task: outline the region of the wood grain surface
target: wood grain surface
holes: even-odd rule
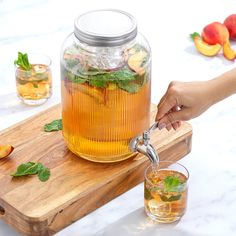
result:
[[[48,133],[43,131],[44,124],[61,117],[61,108],[59,104],[55,106],[11,127],[0,132],[0,142],[12,144],[15,148],[14,152],[8,158],[0,160],[0,218],[24,235],[36,236],[41,235],[51,235],[77,220],[143,181],[144,171],[146,167],[150,164],[148,159],[140,154],[132,158],[122,162],[109,164],[93,163],[78,157],[69,151],[65,145],[62,136],[61,131]],[[186,122],[176,131],[155,131],[152,135],[151,142],[158,152],[160,156],[161,160],[170,160],[177,161],[191,151],[191,147],[192,127]],[[16,179],[11,177],[10,173],[14,172],[18,165],[29,161],[40,162],[51,169],[51,176],[48,182],[40,182],[36,176],[29,176]],[[153,122],[156,111],[156,106],[152,105],[151,110],[151,123]]]

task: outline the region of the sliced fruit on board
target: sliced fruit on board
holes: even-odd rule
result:
[[[236,52],[232,49],[229,41],[227,42],[223,45],[223,53],[226,59],[230,60],[234,60],[236,57]]]
[[[14,149],[14,147],[8,144],[6,145],[0,145],[0,160],[1,158],[5,158],[5,157],[9,156],[9,155]]]
[[[202,40],[200,35],[196,32],[192,33],[194,34],[190,34],[190,35],[194,42],[196,49],[202,54],[206,56],[214,56],[218,54],[221,49],[221,45],[220,44],[210,45],[206,43]]]

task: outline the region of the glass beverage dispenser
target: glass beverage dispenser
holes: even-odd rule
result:
[[[137,25],[135,19],[129,14],[125,12],[117,10],[98,10],[85,13],[77,18],[74,25],[74,32],[67,37],[63,45],[61,55],[61,78],[63,135],[64,139],[69,149],[77,155],[85,159],[96,162],[114,162],[127,159],[135,154],[129,147],[130,140],[141,133],[149,127],[150,111],[151,79],[151,60],[150,49],[147,41],[141,34],[137,32]]]

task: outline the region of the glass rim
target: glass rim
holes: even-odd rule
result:
[[[159,163],[168,163],[173,165],[174,164],[181,167],[186,171],[187,175],[187,176],[184,174],[186,178],[186,183],[188,182],[189,176],[189,172],[187,168],[183,165],[178,162],[170,161],[159,161]],[[152,164],[148,166],[145,170],[144,176],[146,181],[150,184],[155,186],[156,185],[152,183],[147,176],[147,171],[150,170],[148,169],[152,167]],[[157,170],[157,171],[166,169],[167,168],[169,167],[164,167]]]
[[[30,56],[41,56],[47,59],[48,61],[48,63],[44,63],[41,65],[44,65],[48,67],[50,67],[52,63],[52,60],[51,59],[47,54],[34,52],[31,53],[30,51],[28,54],[27,52],[28,58],[29,60],[30,58]],[[27,71],[23,69],[21,69],[21,67],[16,64],[14,64],[15,68],[20,70],[21,71]],[[38,64],[40,64],[39,62]],[[31,71],[30,69],[29,71]],[[29,62],[30,64],[30,61]]]

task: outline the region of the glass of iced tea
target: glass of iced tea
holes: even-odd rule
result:
[[[18,58],[15,62],[15,72],[16,82],[17,94],[20,99],[24,103],[28,105],[40,105],[46,102],[52,93],[52,82],[51,67],[50,69],[51,64],[51,60],[48,56],[41,54],[28,54],[18,53]]]
[[[182,165],[178,163],[175,163],[168,161],[159,162],[157,167],[152,166],[152,165],[147,168],[145,173],[144,192],[144,200],[145,210],[147,214],[152,220],[163,223],[170,223],[179,220],[184,214],[186,210],[187,202],[187,193],[188,189],[187,182],[189,177],[189,173],[187,169]]]

